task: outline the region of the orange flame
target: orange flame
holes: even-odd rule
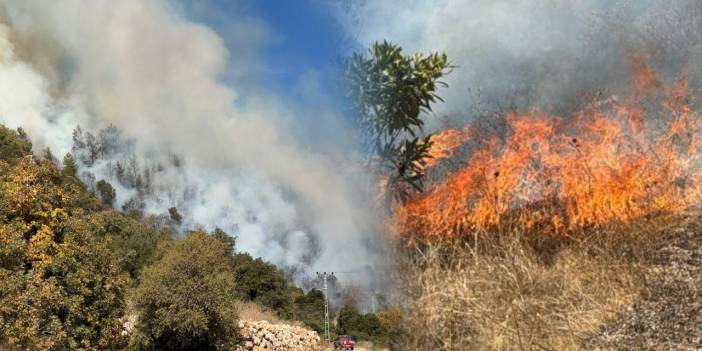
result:
[[[472,132],[472,128],[465,128],[460,130],[456,129],[448,129],[436,134],[432,135],[431,139],[430,139],[433,144],[429,151],[429,158],[426,160],[425,167],[432,167],[436,165],[441,161],[449,158],[453,156],[457,148],[464,144],[470,137]]]
[[[670,89],[663,88],[655,74],[647,68],[635,67],[644,77],[634,77],[635,96],[623,102],[614,97],[604,101],[595,100],[590,106],[565,119],[539,112],[513,113],[506,116],[509,133],[505,139],[483,135],[481,146],[473,150],[466,165],[448,176],[445,180],[430,187],[427,192],[394,209],[392,224],[394,231],[407,237],[448,238],[480,232],[494,232],[516,227],[554,234],[570,233],[587,228],[623,223],[664,213],[676,213],[690,206],[699,196],[699,182],[702,172],[702,119],[700,113],[692,110],[687,102],[687,81],[683,79]],[[444,159],[466,139],[459,131],[451,130],[435,140],[439,146],[435,160]],[[642,88],[649,89],[653,84],[668,94],[658,111],[647,111],[638,96]]]

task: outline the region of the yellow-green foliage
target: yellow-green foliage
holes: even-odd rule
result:
[[[381,328],[385,333],[386,339],[391,349],[391,350],[400,349],[400,341],[405,338],[403,327],[403,315],[400,309],[394,307],[377,313],[377,315]]]
[[[13,131],[2,125],[0,125],[0,160],[13,160],[29,154],[31,153],[32,144],[29,141],[23,131],[19,128],[18,132]]]
[[[114,210],[103,211],[91,213],[86,219],[90,231],[96,236],[110,238],[109,243],[110,247],[114,253],[122,270],[129,274],[131,278],[138,278],[143,268],[152,263],[159,244],[170,240],[172,236],[172,230],[164,224],[162,218],[151,216],[140,218],[135,218]]]
[[[96,240],[86,226],[84,209],[78,204],[85,199],[84,191],[73,182],[66,182],[54,164],[48,161],[37,163],[30,155],[10,162],[0,161],[0,348],[33,350],[106,349],[120,345],[122,326],[118,319],[124,315],[124,296],[127,283],[127,276],[122,274],[109,246],[109,240]]]

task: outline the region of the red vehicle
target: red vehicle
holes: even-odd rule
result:
[[[355,341],[348,336],[344,335],[340,335],[342,336],[338,336],[334,342],[334,349],[347,350],[353,350],[355,345]]]

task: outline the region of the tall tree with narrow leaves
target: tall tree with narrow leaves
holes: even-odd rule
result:
[[[429,157],[429,150],[432,144],[430,135],[423,132],[424,121],[422,119],[424,113],[431,112],[433,103],[442,100],[437,93],[437,88],[447,85],[440,79],[450,72],[452,68],[445,54],[438,53],[405,55],[400,46],[385,41],[381,43],[374,43],[367,54],[356,53],[344,63],[347,93],[353,104],[363,138],[370,156],[369,161],[384,179],[384,192],[388,207],[393,200],[402,202],[408,199],[413,191],[423,191],[423,180],[425,159]]]

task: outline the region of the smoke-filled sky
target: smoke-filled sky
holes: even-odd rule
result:
[[[291,30],[299,22],[277,23],[273,14],[260,15],[272,9],[244,1],[221,4],[206,2],[194,4],[156,0],[69,0],[52,2],[1,0],[0,53],[0,123],[26,129],[38,151],[49,146],[55,155],[71,152],[73,127],[95,132],[112,124],[128,138],[135,140],[136,164],[167,164],[172,154],[182,158],[182,166],[167,168],[154,177],[156,193],[144,200],[147,213],[161,214],[174,205],[184,214],[186,226],[218,227],[238,236],[238,248],[285,266],[300,266],[308,272],[362,267],[374,260],[368,242],[374,220],[364,199],[365,177],[347,150],[354,150],[353,132],[337,111],[324,74],[329,72],[335,53],[322,31],[313,28]],[[84,165],[81,173],[112,180],[109,164],[129,156],[114,154],[115,158]],[[127,201],[134,191],[112,182],[118,191],[118,206]],[[302,3],[298,14],[311,14],[317,9]],[[314,46],[309,36],[316,30],[323,50]],[[325,18],[324,13],[315,13],[316,18]]]
[[[617,91],[628,86],[630,79],[627,55],[642,54],[649,57],[654,67],[672,78],[686,66],[693,80],[702,77],[702,2],[694,0],[400,0],[358,1],[353,12],[339,11],[339,17],[349,32],[356,32],[359,43],[365,47],[377,39],[388,39],[401,45],[410,52],[443,51],[457,68],[445,80],[451,86],[440,93],[447,102],[438,107],[439,113],[457,114],[465,120],[475,101],[490,109],[526,108],[537,106],[547,109],[567,110],[577,96],[596,90]]]
[[[101,0],[0,0],[0,122],[14,128],[21,126],[28,132],[38,151],[49,146],[57,156],[71,151],[73,130],[77,125],[94,132],[113,124],[128,138],[134,140],[137,165],[167,164],[174,154],[182,158],[182,165],[159,171],[154,194],[144,200],[147,213],[161,214],[174,205],[185,215],[185,227],[218,227],[238,236],[238,248],[284,266],[296,266],[307,272],[362,269],[379,261],[377,219],[372,210],[369,180],[358,160],[356,134],[338,98],[336,59],[370,45],[373,41],[387,39],[403,46],[407,52],[445,51],[456,68],[446,80],[450,87],[439,92],[447,102],[436,107],[437,115],[451,114],[463,122],[471,117],[470,108],[477,101],[488,108],[536,106],[567,110],[580,93],[601,90],[616,91],[628,85],[627,54],[648,54],[654,66],[673,78],[685,67],[694,81],[702,76],[702,8],[697,0],[536,0],[367,0],[235,1]],[[127,156],[114,155],[93,164],[83,164],[83,173],[113,181],[121,205],[134,196],[134,190],[114,183],[109,166]]]

